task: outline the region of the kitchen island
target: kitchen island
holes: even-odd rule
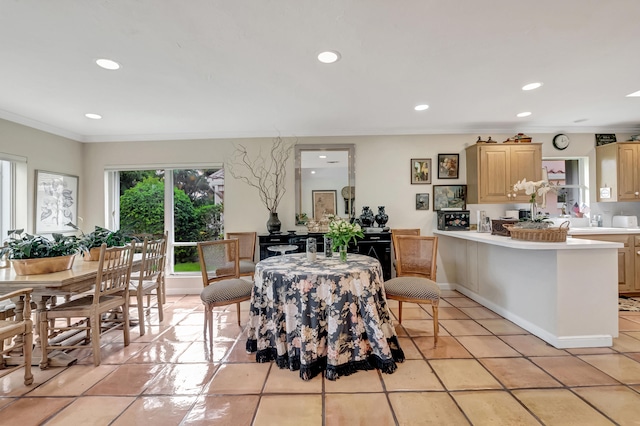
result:
[[[516,240],[506,237],[470,231],[433,231],[439,238],[439,264],[438,277],[445,280],[453,288],[511,321],[557,348],[598,347],[611,346],[613,338],[618,336],[618,251],[622,243],[588,240],[568,237],[566,242],[532,242]]]

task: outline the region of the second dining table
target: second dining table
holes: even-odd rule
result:
[[[376,258],[350,253],[347,262],[343,262],[336,256],[328,258],[321,256],[314,260],[307,260],[306,254],[290,254],[263,259],[256,266],[250,309],[246,348],[248,352],[256,352],[256,362],[276,361],[278,367],[299,370],[301,379],[309,380],[324,371],[327,379],[334,380],[340,376],[352,374],[358,370],[380,369],[383,373],[392,373],[397,369],[396,362],[404,362],[404,353],[400,347],[391,319],[384,291],[381,265]]]
[[[36,304],[35,318],[39,318],[39,313],[46,309],[45,305],[50,298],[58,296],[71,296],[91,290],[95,284],[98,273],[99,261],[85,261],[82,256],[76,255],[71,269],[51,273],[32,275],[17,275],[13,267],[0,268],[0,293],[7,293],[14,290],[28,287],[33,289],[33,300]],[[55,351],[51,356],[50,366],[65,366],[75,362],[75,359],[60,351]],[[36,365],[40,363],[41,354],[40,337],[37,327],[35,329],[36,343],[33,353],[32,364]],[[17,317],[18,322],[22,319],[23,300],[15,300]],[[133,260],[132,271],[138,271],[141,265],[141,254],[135,254]]]

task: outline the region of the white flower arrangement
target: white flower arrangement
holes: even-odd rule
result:
[[[355,236],[363,238],[364,234],[359,224],[352,224],[345,220],[341,219],[330,221],[329,226],[329,231],[325,236],[332,239],[332,250],[335,250],[339,247],[348,245],[349,241],[352,240],[356,241]]]
[[[527,181],[525,178],[513,185],[513,191],[524,191],[526,195],[530,195],[531,213],[531,222],[543,222],[544,218],[538,216],[536,198],[538,196],[542,197],[541,209],[546,207],[546,194],[550,191],[556,191],[556,187],[550,184],[547,180],[533,181]]]

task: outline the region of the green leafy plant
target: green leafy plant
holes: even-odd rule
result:
[[[15,260],[22,259],[32,259],[72,255],[77,253],[79,248],[79,242],[76,236],[67,236],[57,233],[52,234],[53,240],[51,240],[39,235],[33,235],[25,233],[23,229],[8,230],[8,238],[5,242],[4,247],[0,248],[0,257],[7,255],[7,258]]]
[[[96,225],[94,231],[87,234],[82,233],[82,235],[78,240],[80,251],[87,252],[93,248],[99,248],[104,242],[108,247],[123,246],[132,240],[132,237],[120,230],[114,231]],[[80,230],[76,225],[69,223],[67,225],[72,227],[77,230]]]

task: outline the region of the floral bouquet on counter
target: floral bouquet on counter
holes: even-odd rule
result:
[[[341,219],[330,221],[329,226],[329,231],[324,235],[328,238],[332,238],[332,249],[333,251],[342,246],[346,247],[351,240],[356,241],[355,237],[365,237],[359,224],[352,224],[345,220]]]
[[[513,185],[513,189],[515,192],[520,191],[524,191],[526,195],[530,196],[529,202],[531,205],[531,218],[524,222],[532,222],[548,224],[545,220],[544,216],[537,214],[537,204],[536,200],[537,196],[543,197],[541,206],[542,208],[546,207],[546,194],[550,191],[555,191],[556,187],[552,185],[546,180],[534,181],[527,181],[525,178]]]

